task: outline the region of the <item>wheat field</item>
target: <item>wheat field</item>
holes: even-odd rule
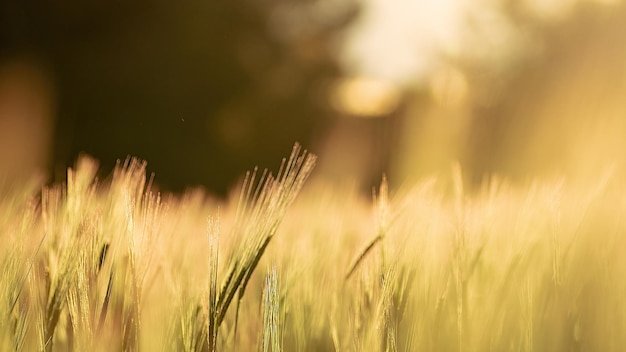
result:
[[[296,147],[275,174],[254,170],[229,201],[219,202],[198,191],[166,196],[155,192],[144,162],[132,159],[118,165],[113,175],[104,180],[97,179],[97,162],[84,157],[67,173],[67,183],[41,189],[35,183],[5,190],[0,201],[0,264],[2,268],[0,291],[0,342],[2,351],[526,351],[620,351],[626,344],[626,259],[624,178],[610,170],[584,182],[564,178],[513,184],[495,176],[476,189],[464,190],[462,172],[457,166],[449,173],[390,191],[384,178],[371,198],[363,197],[356,189],[331,187],[320,182],[305,183],[315,164],[315,157]]]

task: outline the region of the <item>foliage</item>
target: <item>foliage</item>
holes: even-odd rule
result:
[[[31,4],[24,2],[0,2],[0,61],[25,60],[49,74],[54,90],[54,121],[45,122],[54,125],[49,168],[61,181],[65,170],[83,151],[100,160],[115,160],[130,154],[150,161],[150,168],[159,175],[160,185],[179,192],[190,184],[207,186],[224,195],[236,177],[252,163],[268,164],[279,159],[295,139],[310,145],[328,128],[335,114],[326,103],[325,95],[329,84],[343,75],[336,48],[357,11],[358,1],[332,1],[261,0],[205,1],[181,0],[176,5],[164,0],[125,2],[68,0],[62,3]],[[112,165],[104,164],[102,168],[110,173]],[[208,162],[195,163],[199,158]]]

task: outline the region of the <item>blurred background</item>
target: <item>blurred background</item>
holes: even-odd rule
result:
[[[254,165],[275,169],[296,140],[321,157],[315,177],[337,184],[352,182],[370,190],[386,172],[393,185],[449,170],[451,162],[459,161],[471,185],[494,173],[515,179],[563,173],[591,177],[606,165],[622,165],[626,141],[626,6],[619,0],[236,0],[225,2],[144,0],[129,2],[112,0],[47,2],[0,1],[0,175],[12,183],[39,172],[50,181],[64,180],[66,170],[82,152],[100,161],[104,175],[112,170],[116,160],[132,155],[146,160],[161,189],[176,191],[195,186],[205,186],[210,192],[223,195]]]

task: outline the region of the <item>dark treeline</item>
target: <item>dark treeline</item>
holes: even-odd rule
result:
[[[72,165],[80,153],[86,153],[101,161],[103,173],[110,171],[116,160],[131,155],[148,160],[149,170],[156,173],[158,183],[166,189],[179,190],[191,185],[203,185],[222,195],[244,171],[256,165],[274,168],[281,157],[288,153],[294,140],[308,146],[325,130],[333,113],[327,106],[324,96],[325,86],[342,75],[332,44],[356,13],[356,7],[346,7],[332,13],[322,13],[313,2],[286,0],[240,1],[152,1],[85,1],[72,0],[60,2],[17,1],[0,4],[0,48],[3,61],[14,58],[34,61],[50,74],[55,87],[56,107],[52,147],[49,168],[56,179],[62,179],[65,167]]]

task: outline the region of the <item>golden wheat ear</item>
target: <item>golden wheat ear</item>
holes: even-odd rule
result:
[[[210,313],[208,334],[210,347],[215,348],[217,331],[222,323],[235,295],[238,294],[234,333],[236,335],[239,306],[249,281],[266,249],[271,239],[275,235],[287,209],[293,202],[313,170],[316,160],[316,156],[302,149],[300,145],[296,142],[288,159],[283,159],[278,172],[275,177],[265,169],[260,178],[256,179],[258,169],[247,173],[240,194],[233,235],[242,239],[241,245],[230,258],[230,268],[218,295],[213,283],[216,279],[217,257],[216,242],[211,247],[211,281],[209,309]]]

